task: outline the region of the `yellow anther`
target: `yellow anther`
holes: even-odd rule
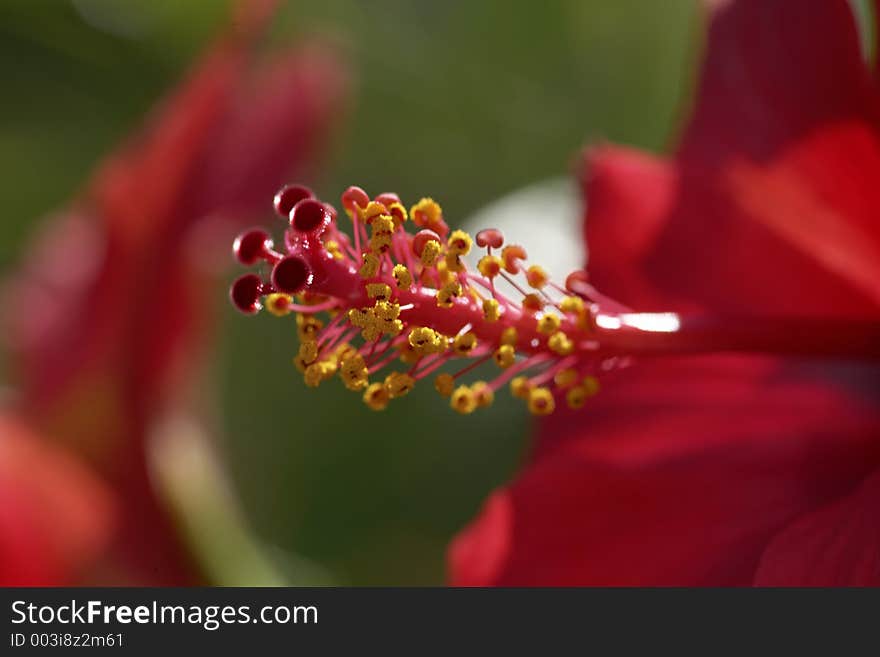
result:
[[[560,309],[564,312],[569,313],[580,314],[585,311],[585,305],[582,298],[574,296],[565,296],[560,303]]]
[[[462,295],[462,290],[461,286],[456,280],[443,285],[438,291],[436,295],[438,306],[447,308],[454,306],[454,299]]]
[[[318,354],[318,349],[317,342],[313,340],[304,340],[300,345],[298,354],[298,358],[304,363],[307,364],[313,363],[317,358]]]
[[[455,337],[453,341],[453,349],[459,356],[466,356],[477,346],[477,337],[472,333],[468,332],[468,333],[461,334]]]
[[[548,347],[555,353],[563,356],[570,355],[574,350],[574,344],[563,331],[558,331],[548,338]]]
[[[549,277],[546,271],[540,265],[532,265],[526,270],[525,274],[528,284],[535,289],[543,289],[549,281]]]
[[[361,336],[365,341],[370,342],[377,340],[381,337],[383,330],[381,326],[376,322],[371,322],[364,327],[361,332]]]
[[[494,360],[498,366],[505,369],[514,364],[515,360],[516,352],[514,347],[510,345],[501,345],[495,352],[493,356]]]
[[[399,289],[408,289],[412,284],[412,276],[407,267],[401,264],[397,264],[392,270],[392,274]]]
[[[524,309],[534,312],[538,312],[544,309],[545,301],[537,294],[530,293],[525,296],[522,302],[522,305]]]
[[[419,361],[423,356],[422,352],[418,351],[408,342],[403,342],[398,349],[399,355],[402,362],[412,365]]]
[[[374,233],[371,237],[369,245],[372,251],[379,253],[386,253],[392,244],[392,237],[390,233]]]
[[[498,301],[494,299],[484,299],[482,306],[484,319],[489,322],[494,322],[498,320],[500,316],[500,306]]]
[[[305,362],[301,356],[298,355],[292,359],[292,363],[293,363],[297,370],[303,373],[305,372],[306,367],[308,367],[309,363]]]
[[[515,397],[522,399],[528,399],[529,394],[533,387],[527,376],[518,376],[511,380],[510,385],[511,394]]]
[[[348,310],[348,321],[354,326],[362,328],[366,326],[370,318],[370,316],[365,310],[355,308]]]
[[[346,342],[341,344],[334,349],[334,355],[339,363],[342,364],[347,359],[353,357],[357,354],[357,349],[349,343]]]
[[[486,255],[478,261],[477,268],[480,273],[487,278],[492,279],[496,277],[500,274],[503,267],[503,262],[499,257]]]
[[[439,260],[436,265],[436,269],[439,279],[439,283],[441,286],[454,281],[457,280],[453,272],[452,273],[447,265],[446,257]]]
[[[411,207],[410,212],[410,217],[418,227],[432,230],[442,235],[445,227],[443,222],[442,211],[440,205],[430,198],[422,198],[418,203]]]
[[[572,368],[568,368],[557,372],[554,377],[554,383],[561,388],[566,388],[575,384],[578,380],[578,371]]]
[[[392,372],[385,378],[384,385],[391,398],[396,398],[404,396],[410,392],[415,385],[415,379],[411,376],[407,374],[398,372]]]
[[[470,251],[472,247],[473,241],[470,235],[466,232],[462,230],[454,230],[448,239],[447,246],[448,252],[457,256],[467,255]]]
[[[384,214],[374,218],[371,224],[372,231],[372,235],[390,235],[394,229],[394,220],[390,215]]]
[[[546,335],[551,335],[560,329],[561,323],[559,316],[553,313],[545,313],[537,322],[537,331]]]
[[[395,337],[399,335],[403,331],[404,325],[401,320],[383,320],[379,325],[381,332],[385,335]]]
[[[588,375],[583,379],[582,384],[586,390],[587,396],[592,396],[598,393],[600,389],[599,381],[593,376]]]
[[[529,391],[528,398],[528,408],[530,412],[536,415],[550,415],[555,409],[555,401],[552,393],[547,387],[535,387]]]
[[[370,252],[363,253],[363,263],[359,271],[360,276],[364,278],[371,278],[377,275],[380,265],[380,261],[377,255]]]
[[[293,300],[289,295],[280,293],[273,293],[267,296],[265,304],[266,309],[273,315],[277,317],[287,316],[291,311],[289,307]]]
[[[408,218],[406,209],[401,203],[395,202],[387,206],[388,213],[393,217],[395,229],[404,223]]]
[[[482,408],[490,406],[494,400],[494,392],[490,386],[484,381],[477,381],[471,386],[476,402],[477,406]]]
[[[475,393],[470,387],[463,385],[455,389],[451,395],[450,404],[453,409],[462,414],[471,414],[477,407],[477,401]]]
[[[312,387],[317,387],[321,383],[335,375],[337,369],[337,365],[335,361],[320,361],[307,366],[304,373],[304,379],[307,386]]]
[[[437,376],[434,381],[434,387],[441,396],[445,397],[449,397],[452,395],[455,385],[455,379],[449,374],[444,373]]]
[[[400,305],[396,303],[391,303],[387,301],[377,301],[373,308],[373,312],[378,319],[384,321],[392,321],[398,319],[400,312]]]
[[[388,210],[385,205],[371,200],[361,213],[361,217],[366,224],[370,225],[379,216],[387,214]]]
[[[580,384],[569,389],[566,394],[566,401],[569,408],[574,409],[579,409],[583,407],[587,399],[588,395],[585,387]]]
[[[432,240],[425,243],[425,245],[420,255],[420,262],[425,267],[433,267],[436,263],[441,252],[441,246],[439,242]]]
[[[324,243],[324,246],[327,251],[334,259],[339,260],[343,260],[343,254],[339,245],[337,241],[329,240]]]
[[[366,290],[368,297],[382,301],[387,301],[391,295],[391,289],[389,285],[382,283],[371,283],[366,285]]]
[[[449,252],[445,255],[444,260],[445,266],[447,271],[453,273],[459,273],[465,270],[465,266],[459,255]]]
[[[363,357],[355,352],[355,353],[344,358],[340,364],[339,371],[345,387],[351,390],[360,390],[367,386],[368,382],[368,371]]]
[[[387,407],[390,400],[390,394],[382,383],[373,383],[368,386],[363,395],[363,400],[366,405],[373,410],[383,410]]]
[[[302,341],[314,339],[323,327],[325,323],[311,315],[300,314],[296,315],[298,337]]]
[[[416,327],[411,330],[408,337],[408,341],[415,351],[421,355],[426,355],[436,353],[441,353],[446,350],[447,345],[447,341],[446,337],[430,328],[424,327]]]
[[[510,345],[514,347],[516,346],[518,339],[518,332],[516,328],[512,327],[506,327],[502,332],[500,339],[500,345]]]

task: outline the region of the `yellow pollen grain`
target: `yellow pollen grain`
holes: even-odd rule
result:
[[[366,290],[368,297],[382,301],[389,299],[391,295],[391,289],[389,285],[382,283],[371,283],[366,285]]]
[[[486,255],[478,261],[477,268],[480,273],[487,278],[492,279],[496,277],[500,274],[503,267],[503,262],[499,257]]]
[[[288,315],[291,311],[289,307],[293,300],[292,297],[286,294],[278,293],[273,293],[267,296],[265,306],[268,311],[273,315],[277,317],[282,317]]]
[[[422,198],[419,202],[412,206],[409,213],[412,220],[418,227],[438,231],[442,217],[442,210],[439,204],[430,198]]]
[[[346,388],[356,391],[365,388],[368,384],[368,371],[363,357],[355,352],[354,354],[344,358],[340,364],[339,371],[341,377]]]
[[[434,387],[439,394],[444,397],[450,397],[453,392],[455,384],[454,378],[449,374],[444,373],[437,376],[434,381]]]
[[[493,357],[496,364],[503,369],[505,369],[513,365],[515,361],[516,352],[513,346],[509,345],[502,345],[494,352]]]
[[[317,358],[318,354],[318,349],[317,342],[313,340],[305,340],[300,345],[297,358],[307,365],[314,362]]]
[[[459,255],[449,252],[445,255],[444,260],[446,271],[453,273],[459,273],[465,270],[465,266]]]
[[[462,385],[455,389],[451,395],[450,404],[453,409],[462,414],[471,414],[477,407],[477,403],[476,396],[470,387]]]
[[[470,235],[466,232],[462,230],[455,230],[450,234],[447,244],[448,253],[458,256],[463,256],[468,254],[472,247],[473,241]]]
[[[537,415],[550,415],[555,409],[555,401],[552,392],[548,389],[544,387],[535,387],[528,392],[528,408],[531,413]]]
[[[298,336],[301,341],[313,339],[323,327],[325,323],[311,315],[299,313],[296,317]]]
[[[559,316],[553,313],[546,313],[537,321],[537,325],[536,327],[539,332],[545,335],[551,335],[557,331],[558,331],[561,325],[561,320]]]
[[[371,278],[377,275],[379,269],[380,263],[378,256],[373,253],[368,252],[363,254],[363,263],[359,271],[360,276],[364,278]]]
[[[530,287],[540,290],[544,288],[549,281],[549,277],[546,271],[539,265],[531,265],[525,272],[526,279]]]
[[[593,376],[589,375],[583,379],[582,384],[585,389],[587,396],[592,396],[598,393],[600,389],[599,381]]]
[[[477,346],[477,337],[472,333],[469,332],[456,336],[453,342],[453,349],[458,355],[465,356],[469,354]]]
[[[374,235],[390,235],[394,229],[394,220],[390,215],[385,214],[375,217],[371,223],[372,233]]]
[[[566,394],[566,402],[569,408],[577,410],[584,406],[588,395],[583,385],[578,385],[569,389]]]
[[[390,233],[376,233],[378,234],[373,234],[370,240],[369,245],[372,250],[378,253],[386,253],[391,246],[392,242],[392,238]]]
[[[566,388],[575,384],[578,380],[578,371],[572,368],[568,368],[557,372],[554,377],[554,383],[561,388]]]
[[[510,345],[515,347],[518,341],[518,332],[516,328],[512,327],[506,327],[502,333],[500,339],[500,343],[503,345]]]
[[[478,407],[483,408],[490,406],[494,401],[494,392],[490,386],[484,381],[476,381],[471,387]]]
[[[462,295],[461,285],[456,281],[452,281],[443,285],[438,291],[436,295],[437,303],[438,307],[448,308],[454,306],[454,299]]]
[[[577,314],[583,313],[586,307],[582,298],[573,296],[565,296],[560,303],[560,308],[563,312]]]
[[[489,322],[493,322],[498,321],[500,314],[500,305],[498,301],[494,299],[485,299],[482,304],[483,315],[485,320]]]
[[[380,383],[373,383],[368,386],[364,393],[363,398],[364,403],[370,408],[377,411],[386,409],[390,400],[390,395],[384,385]]]
[[[426,242],[420,255],[420,262],[425,267],[434,267],[441,253],[441,247],[440,243],[434,240],[431,240]]]
[[[559,355],[563,356],[570,355],[574,350],[574,344],[563,331],[559,331],[550,336],[548,342],[548,346],[550,350]]]
[[[408,289],[412,284],[412,276],[407,267],[401,264],[397,264],[392,270],[392,274],[399,289]]]
[[[511,394],[515,397],[522,399],[528,399],[529,393],[533,387],[527,376],[518,376],[511,380],[510,385]]]
[[[411,376],[407,374],[398,372],[392,372],[385,378],[384,385],[391,398],[398,398],[406,395],[412,390],[415,384],[415,379]]]
[[[328,253],[336,260],[343,260],[343,254],[337,241],[329,240],[323,244]]]

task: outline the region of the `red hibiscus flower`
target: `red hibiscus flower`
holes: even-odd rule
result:
[[[27,309],[9,318],[10,346],[21,382],[15,410],[30,429],[20,443],[55,442],[21,448],[33,462],[38,452],[65,451],[84,465],[63,468],[69,474],[91,467],[97,479],[117,496],[120,512],[100,567],[104,580],[168,584],[194,581],[195,572],[154,492],[147,468],[145,442],[154,424],[209,344],[213,299],[205,298],[206,280],[229,247],[215,236],[264,212],[265,200],[291,171],[309,175],[346,91],[343,70],[333,54],[312,46],[256,58],[257,38],[272,15],[273,1],[239,2],[231,25],[144,128],[100,167],[77,200],[49,223],[12,287],[6,307]],[[68,517],[66,498],[28,490],[28,482],[8,477],[0,472],[6,514],[0,529],[0,551],[20,556],[21,565],[9,563],[2,576],[19,571],[18,583],[70,581],[57,567],[37,577],[43,555],[65,545],[65,522],[58,526],[43,550],[17,549],[37,534],[16,519]],[[64,477],[73,499],[85,476]],[[70,554],[94,555],[95,550],[71,550]],[[79,581],[96,581],[94,572]],[[75,573],[88,570],[79,562]],[[69,532],[73,546],[78,532]]]
[[[880,574],[880,369],[864,361],[732,355],[644,358],[608,377],[603,389],[581,413],[560,413],[542,423],[536,451],[518,480],[491,495],[479,517],[453,542],[449,557],[453,585],[879,585]],[[876,79],[864,62],[854,19],[845,0],[738,0],[713,3],[706,57],[693,113],[675,157],[667,161],[623,148],[603,146],[587,152],[583,186],[588,202],[589,271],[596,287],[638,310],[667,310],[723,316],[765,316],[792,320],[778,344],[796,343],[811,320],[876,320],[880,314],[880,100]]]

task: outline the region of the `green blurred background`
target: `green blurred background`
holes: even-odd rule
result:
[[[603,138],[658,150],[672,133],[691,79],[697,20],[694,0],[561,0],[537,3],[493,1],[312,0],[287,3],[271,37],[282,42],[321,34],[346,51],[355,81],[352,105],[317,187],[320,194],[335,202],[344,187],[357,183],[373,193],[393,189],[409,202],[428,194],[439,200],[453,225],[493,199],[536,181],[566,175],[580,145]],[[369,412],[338,385],[308,391],[289,362],[295,347],[289,324],[266,317],[244,318],[225,308],[220,348],[212,362],[211,382],[219,396],[219,452],[250,527],[276,554],[298,554],[340,584],[438,584],[444,580],[444,553],[450,537],[473,516],[490,490],[512,476],[526,448],[530,422],[522,408],[501,395],[493,408],[465,419],[453,414],[426,385],[382,415]],[[0,276],[10,271],[39,219],[73,194],[102,155],[139,123],[144,112],[181,74],[227,16],[228,4],[213,0],[5,0],[0,5],[0,78],[5,86],[0,111],[0,176],[3,182],[3,218],[0,224]],[[292,583],[315,581],[293,569],[286,573]]]

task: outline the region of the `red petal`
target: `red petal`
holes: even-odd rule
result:
[[[659,164],[633,166],[624,174],[606,159],[621,157],[612,151],[593,159],[587,193],[600,199],[612,192],[619,202],[591,204],[588,224],[591,252],[591,273],[599,288],[631,305],[645,299],[645,291],[656,291],[649,304],[685,309],[695,305],[735,313],[866,315],[880,307],[880,224],[875,220],[880,203],[880,141],[878,137],[878,97],[863,62],[849,6],[843,0],[794,2],[741,1],[721,4],[713,18],[697,103],[671,174],[656,176]],[[623,236],[634,204],[653,220],[632,222],[632,234]],[[619,248],[639,275],[623,273],[625,263],[603,252]],[[647,201],[640,198],[644,188],[649,190]]]
[[[193,290],[204,282],[194,278],[193,267],[226,255],[228,240],[213,240],[207,231],[193,232],[196,222],[232,233],[236,230],[227,220],[245,221],[255,212],[271,210],[271,195],[289,173],[309,170],[333,120],[345,89],[341,65],[330,53],[312,47],[280,55],[261,67],[250,67],[252,45],[267,17],[265,2],[244,2],[239,22],[218,42],[138,136],[102,165],[75,209],[49,227],[51,246],[38,245],[10,304],[18,306],[41,304],[38,312],[11,319],[11,333],[31,400],[42,404],[67,392],[87,367],[100,367],[103,359],[119,370],[118,375],[136,381],[146,396],[155,392],[194,333],[202,331],[204,297]],[[45,275],[60,270],[59,260],[69,269],[88,273],[78,278]],[[71,248],[70,239],[86,243],[90,248]]]
[[[178,390],[172,378],[187,376],[211,337],[211,304],[226,294],[215,295],[206,270],[228,255],[228,238],[212,239],[216,230],[232,236],[237,229],[229,220],[246,221],[251,213],[272,211],[272,195],[290,171],[309,171],[335,116],[344,88],[339,62],[327,52],[309,48],[283,53],[265,62],[255,62],[254,44],[271,13],[267,0],[243,0],[232,24],[177,90],[158,109],[144,130],[117,152],[97,172],[77,204],[49,226],[49,240],[39,244],[16,285],[8,307],[29,309],[10,318],[13,351],[23,382],[22,399],[33,416],[74,447],[94,454],[125,499],[127,513],[116,540],[131,566],[128,576],[156,583],[191,582],[191,568],[151,487],[141,443],[157,413],[157,408]]]
[[[95,561],[107,544],[112,530],[115,512],[113,501],[105,487],[91,476],[81,465],[64,452],[39,438],[11,416],[0,414],[0,549],[0,585],[68,585],[74,583],[84,570],[94,567]]]
[[[483,513],[455,542],[449,554],[454,585],[567,585],[590,584],[685,585],[751,585],[762,552],[776,533],[799,515],[852,489],[853,483],[880,464],[880,411],[869,403],[804,377],[804,372],[781,371],[774,361],[719,356],[640,363],[637,377],[622,372],[579,414],[567,414],[544,425],[542,446],[533,463],[514,484],[493,495]]]
[[[880,586],[880,472],[876,472],[864,482],[858,490],[846,498],[834,502],[795,521],[775,538],[763,555],[756,579],[757,585],[806,586]]]
[[[600,289],[632,306],[646,311],[657,305],[660,294],[648,279],[641,274],[635,265],[647,258],[665,224],[677,190],[677,176],[674,165],[634,149],[610,146],[601,146],[589,150],[586,155],[584,173],[581,178],[584,195],[588,201],[588,220],[585,225],[591,277]]]

